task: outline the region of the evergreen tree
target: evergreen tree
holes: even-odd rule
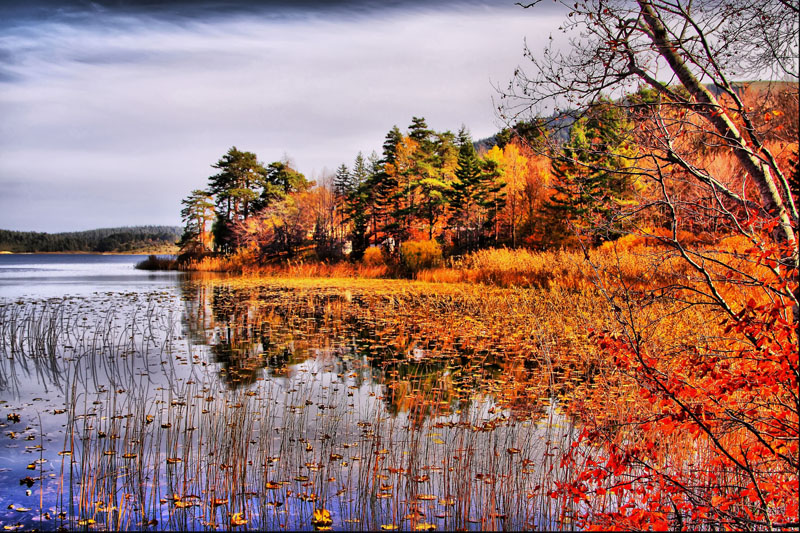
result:
[[[396,124],[386,135],[382,148],[382,163],[384,164],[394,163],[396,154],[397,147],[403,136]]]
[[[338,199],[342,199],[346,198],[353,188],[353,180],[350,172],[345,164],[341,164],[338,168],[334,177],[333,183],[334,193]]]
[[[457,136],[458,156],[454,179],[448,195],[451,214],[448,223],[454,230],[454,244],[457,249],[472,250],[476,245],[480,230],[477,211],[478,192],[482,179],[481,164],[468,131],[463,125]]]
[[[483,228],[489,231],[489,237],[496,244],[499,238],[499,215],[506,204],[505,183],[502,179],[502,171],[498,161],[488,158],[482,164],[481,180],[476,190],[476,202],[483,210],[486,216],[484,217]]]
[[[383,145],[383,151],[380,159],[373,158],[371,171],[367,181],[367,187],[370,192],[369,198],[371,226],[370,233],[375,244],[380,242],[382,234],[391,223],[387,214],[391,211],[393,198],[398,185],[394,176],[387,172],[387,167],[395,165],[398,147],[403,137],[396,125],[386,135]]]
[[[234,146],[212,167],[221,171],[209,178],[209,193],[215,197],[217,209],[217,217],[212,230],[214,237],[215,246],[222,251],[227,252],[231,251],[233,245],[231,241],[233,224],[239,221],[247,219],[252,213],[259,209],[259,192],[265,185],[267,172],[262,163],[258,162],[256,154],[249,152],[242,152]]]
[[[578,231],[592,235],[595,244],[618,237],[622,228],[618,216],[622,207],[631,203],[635,192],[635,177],[629,169],[636,155],[636,149],[630,138],[632,125],[620,108],[607,102],[601,102],[588,110],[587,114],[572,126],[568,143],[564,146],[562,155],[553,160],[554,194],[544,206],[554,219],[551,227],[562,234],[570,232],[562,221],[573,224]]]
[[[368,232],[372,194],[368,187],[370,172],[366,160],[360,151],[355,159],[350,177],[350,190],[346,199],[345,210],[346,219],[350,226],[350,237],[352,248],[350,256],[352,260],[360,260],[369,244],[368,237]],[[377,155],[373,153],[374,159],[377,160]]]
[[[211,249],[211,241],[207,226],[208,222],[212,220],[215,214],[212,196],[206,191],[197,189],[192,191],[181,203],[184,207],[181,212],[181,216],[184,223],[184,231],[179,243],[183,251],[192,252],[204,252]]]
[[[408,136],[421,144],[427,141],[433,133],[433,131],[429,129],[424,118],[422,117],[412,117],[412,122],[408,129]]]
[[[308,181],[303,174],[292,168],[288,161],[278,161],[271,163],[267,167],[263,190],[260,197],[259,208],[263,209],[273,202],[285,199],[290,193],[306,191],[313,186],[313,183]]]
[[[434,134],[434,138],[427,149],[422,144],[417,153],[417,157],[423,160],[424,164],[418,166],[421,172],[415,185],[418,190],[419,203],[415,216],[427,226],[429,240],[433,239],[434,230],[439,220],[445,212],[449,198],[449,192],[455,179],[455,171],[458,160],[458,152],[455,143],[455,137],[449,130],[442,133]]]
[[[356,156],[351,174],[351,189],[357,188],[369,178],[369,171],[366,160],[360,151]]]

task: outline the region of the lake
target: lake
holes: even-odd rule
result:
[[[435,285],[399,280],[253,278],[136,271],[132,266],[144,256],[46,255],[0,255],[0,495],[0,523],[8,528],[129,530],[266,529],[315,530],[332,526],[334,530],[549,529],[564,520],[547,495],[559,479],[557,453],[571,442],[575,430],[562,411],[570,369],[552,369],[548,353],[555,348],[541,325],[514,317],[517,307],[536,305],[530,292],[451,284]]]

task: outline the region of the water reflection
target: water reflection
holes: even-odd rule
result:
[[[320,284],[217,277],[185,278],[171,291],[121,292],[55,301],[2,302],[0,309],[0,377],[19,386],[19,395],[6,390],[7,429],[0,436],[0,484],[0,524],[45,529],[82,527],[180,529],[229,529],[244,520],[254,529],[310,529],[314,509],[330,509],[337,529],[374,530],[386,525],[411,529],[431,523],[442,529],[548,529],[557,515],[546,492],[557,479],[551,473],[557,447],[567,444],[572,431],[551,397],[560,392],[524,343],[486,321],[478,298],[445,292],[421,292],[402,282],[362,286],[357,282]],[[18,505],[27,491],[40,496],[38,514]],[[18,446],[21,438],[37,441],[39,449]],[[43,462],[31,462],[35,452]]]
[[[549,405],[550,387],[536,361],[522,354],[499,350],[475,349],[464,338],[447,342],[405,313],[398,314],[394,300],[356,293],[351,289],[293,290],[281,285],[241,286],[219,282],[209,284],[206,277],[199,279],[189,276],[181,282],[181,293],[185,308],[182,321],[185,334],[195,345],[206,347],[211,361],[218,365],[219,380],[232,389],[247,388],[260,379],[290,377],[294,367],[321,353],[335,356],[341,372],[348,373],[358,388],[365,383],[383,388],[382,399],[389,414],[408,413],[413,423],[419,425],[428,417],[448,416],[470,408],[475,398],[491,392],[499,392],[495,400],[505,404],[516,418],[525,419],[544,412],[544,405]]]

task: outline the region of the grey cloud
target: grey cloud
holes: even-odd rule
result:
[[[75,227],[177,222],[180,198],[193,188],[203,186],[213,163],[232,145],[256,152],[263,161],[274,161],[287,153],[309,177],[351,161],[358,151],[380,150],[384,135],[394,123],[405,129],[413,115],[425,116],[432,128],[454,130],[466,123],[476,137],[492,135],[499,126],[492,110],[490,80],[505,81],[521,60],[523,36],[544,41],[561,17],[533,16],[475,5],[449,13],[445,10],[402,9],[362,19],[316,17],[312,13],[283,19],[241,16],[202,18],[178,23],[151,15],[97,15],[91,23],[41,22],[9,28],[0,38],[11,72],[18,77],[5,83],[0,95],[0,228],[52,230],[64,220],[76,220]],[[29,195],[27,212],[11,195],[10,182],[27,183],[41,192]]]

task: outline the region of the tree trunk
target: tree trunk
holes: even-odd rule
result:
[[[795,234],[790,217],[776,185],[769,167],[757,157],[749,147],[746,140],[711,92],[696,78],[677,51],[677,46],[670,39],[666,29],[659,19],[648,0],[637,0],[644,19],[649,29],[653,43],[657,46],[659,54],[666,60],[677,77],[696,101],[702,104],[700,111],[722,137],[727,140],[741,164],[753,179],[758,189],[763,209],[769,214],[778,218],[779,222],[776,236],[779,241],[795,241]]]

